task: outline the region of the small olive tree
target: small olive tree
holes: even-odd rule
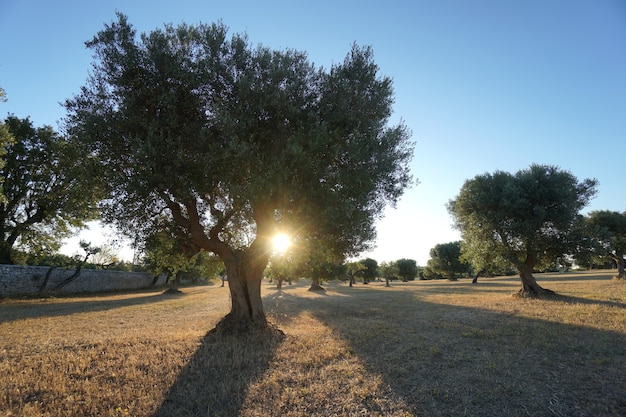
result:
[[[427,263],[424,273],[426,277],[434,275],[437,276],[441,275],[451,280],[455,280],[457,275],[469,273],[471,265],[461,259],[461,241],[457,241],[435,245],[430,251],[430,258]]]

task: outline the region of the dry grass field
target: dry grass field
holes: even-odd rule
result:
[[[186,287],[182,295],[175,296],[153,291],[106,295],[0,301],[0,416],[626,416],[626,282],[612,280],[610,271],[600,273],[538,274],[538,283],[559,293],[557,298],[538,300],[512,298],[519,284],[516,277],[480,279],[474,286],[469,280],[396,283],[389,288],[378,282],[351,288],[342,283],[328,283],[326,293],[309,293],[305,282],[278,290],[266,282],[263,289],[268,317],[285,333],[237,339],[206,334],[229,309],[228,289],[215,286]]]

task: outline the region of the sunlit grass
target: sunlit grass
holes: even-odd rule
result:
[[[169,296],[154,292],[67,298],[7,301],[0,302],[0,416],[65,416],[69,415],[134,416],[447,416],[464,415],[611,416],[626,415],[626,382],[626,282],[612,280],[609,272],[599,275],[581,273],[537,276],[540,284],[559,293],[556,299],[529,300],[512,298],[519,285],[517,278],[486,278],[473,285],[468,280],[395,283],[388,289],[380,281],[351,288],[340,282],[328,283],[325,293],[310,293],[306,282],[278,289],[263,283],[266,310],[271,321],[285,332],[285,336],[263,334],[241,339],[220,338],[206,334],[229,309],[228,289],[214,286],[184,288],[185,295]]]

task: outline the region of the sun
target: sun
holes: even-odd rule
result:
[[[290,245],[291,244],[289,236],[285,234],[281,233],[280,233],[276,235],[275,235],[272,240],[273,242],[273,246],[275,251],[282,253],[286,252]]]

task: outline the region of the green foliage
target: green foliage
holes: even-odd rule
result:
[[[143,266],[150,272],[156,275],[164,273],[170,277],[174,276],[194,282],[208,281],[218,276],[224,269],[223,262],[213,255],[201,250],[200,251],[186,239],[185,235],[181,233],[180,227],[174,223],[170,223],[162,216],[159,222],[154,221],[156,226],[144,240],[142,251],[144,255],[142,261]]]
[[[293,245],[283,253],[273,253],[268,267],[265,272],[265,276],[277,281],[279,289],[281,286],[283,281],[287,281],[290,283],[296,281],[301,274],[311,274],[312,271],[307,271],[304,263],[305,255],[302,250],[294,250]],[[327,278],[329,276],[323,276],[322,279]]]
[[[398,273],[397,262],[382,262],[379,266],[379,273],[381,277],[386,279],[387,281],[392,280],[398,279],[399,275]]]
[[[620,270],[620,275],[623,276],[624,262],[624,256],[626,253],[626,212],[622,213],[615,211],[608,211],[604,210],[590,212],[584,220],[587,232],[591,235],[595,245],[591,244],[591,250],[587,254],[592,260],[601,261],[604,259],[609,258],[615,262]],[[585,256],[578,255],[579,260]]]
[[[460,261],[471,264],[472,274],[479,274],[485,276],[508,275],[515,275],[515,267],[502,256],[497,253],[492,252],[482,247],[475,247],[470,250],[466,245],[468,244],[464,241],[461,241],[461,254]]]
[[[622,213],[615,211],[593,211],[589,213],[585,219],[589,228],[589,232],[593,234],[597,239],[604,254],[613,257],[622,257],[626,252],[626,212]]]
[[[219,258],[212,254],[202,251],[201,251],[191,258],[185,268],[185,270],[182,274],[182,278],[194,283],[207,282],[218,278],[220,274],[224,271],[224,264]]]
[[[349,282],[351,288],[355,282],[356,283],[357,278],[360,278],[364,276],[366,270],[366,266],[360,262],[349,262],[345,264],[345,275]],[[365,279],[363,283],[366,283]]]
[[[397,270],[398,277],[402,279],[402,281],[406,281],[413,280],[417,277],[418,271],[417,264],[416,260],[403,258],[398,260],[395,262]]]
[[[364,283],[368,283],[368,282],[376,279],[379,274],[377,261],[371,258],[367,258],[359,261],[365,268],[363,275]]]
[[[531,273],[533,269],[552,264],[556,259],[574,251],[582,237],[576,233],[579,212],[596,193],[597,180],[586,179],[580,182],[570,173],[553,166],[531,165],[528,169],[522,170],[513,175],[502,171],[480,175],[465,182],[458,196],[448,203],[448,209],[463,237],[462,251],[464,259],[471,261],[475,268],[483,268],[490,265],[513,264],[519,272]]]
[[[346,275],[350,278],[354,279],[358,277],[363,277],[367,268],[363,263],[359,262],[350,262],[346,263]]]
[[[471,265],[467,262],[462,261],[461,256],[461,241],[456,241],[442,244],[438,244],[430,250],[430,257],[423,275],[427,278],[436,278],[445,277],[449,279],[455,279],[458,274],[464,274],[469,273],[471,269]]]
[[[16,262],[16,264],[23,264],[28,265],[66,267],[74,267],[76,264],[76,260],[72,257],[65,255],[57,253],[40,257],[34,256],[31,254],[21,253],[15,257],[16,259],[24,259],[20,262]],[[19,255],[24,255],[23,258]]]
[[[6,165],[6,157],[8,148],[15,143],[15,139],[12,134],[9,130],[9,126],[3,123],[0,123],[0,169],[3,169]],[[0,201],[5,201],[4,196],[0,196],[1,197]],[[4,180],[4,176],[0,179],[0,183]]]
[[[28,118],[24,119],[8,116],[0,129],[0,140],[3,144],[3,165],[0,169],[0,175],[3,179],[2,186],[3,201],[0,205],[0,263],[12,263],[11,253],[18,248],[39,256],[56,252],[63,238],[70,236],[77,228],[83,227],[85,221],[94,219],[96,215],[96,203],[101,195],[95,178],[94,161],[87,151],[72,137],[62,137],[50,127],[35,128]]]
[[[152,230],[150,235],[145,238],[143,250],[144,255],[142,263],[153,273],[157,275],[164,273],[170,276],[174,276],[180,272],[184,272],[193,264],[191,260],[198,252],[190,245],[185,245],[178,232],[178,228],[165,220]]]
[[[354,47],[343,63],[334,65],[328,72],[313,67],[304,53],[292,50],[275,51],[262,47],[251,47],[244,35],[227,36],[227,28],[221,24],[168,27],[138,37],[122,14],[88,43],[96,58],[91,77],[79,95],[66,102],[68,130],[83,139],[101,159],[107,177],[111,198],[105,206],[106,219],[119,225],[133,237],[140,228],[153,229],[151,221],[156,213],[167,213],[185,232],[193,244],[229,259],[249,251],[261,251],[248,259],[268,259],[270,238],[279,225],[289,225],[297,236],[316,233],[319,239],[329,240],[341,255],[357,253],[368,247],[375,234],[374,221],[386,203],[394,204],[411,180],[407,166],[413,152],[405,125],[387,127],[392,100],[391,78],[380,78],[370,48]]]
[[[289,252],[290,261],[298,276],[306,277],[319,282],[337,279],[342,279],[345,275],[344,257],[336,248],[330,245],[328,241],[322,239],[318,239],[317,235],[313,234],[304,239],[296,242]]]

